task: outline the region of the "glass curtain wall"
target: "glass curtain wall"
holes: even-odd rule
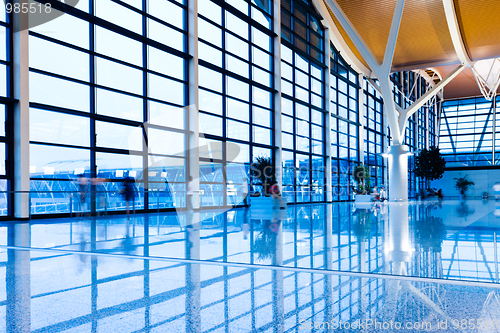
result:
[[[137,193],[135,209],[178,207],[184,205],[186,133],[186,62],[187,56],[186,6],[183,1],[165,1],[147,0],[140,1],[91,0],[79,2],[75,9],[59,3],[53,4],[53,12],[64,11],[63,16],[31,29],[29,34],[30,96],[30,156],[31,190],[46,192],[32,197],[32,214],[90,211],[93,201],[97,210],[122,210],[126,206],[119,193],[126,176],[134,179]],[[80,175],[105,179],[94,182],[80,181],[79,186],[74,180]],[[80,191],[80,196],[74,198],[64,191]],[[98,191],[94,197],[90,189]]]
[[[371,181],[372,185],[380,187],[389,185],[385,183],[385,173],[386,169],[385,162],[383,157],[385,137],[384,130],[383,103],[382,97],[367,80],[364,80],[364,102],[363,100],[365,122],[364,151],[364,163],[370,168]]]
[[[299,203],[325,201],[325,150],[324,143],[325,131],[324,80],[326,67],[324,63],[324,32],[318,15],[308,1],[298,0],[282,0],[281,5],[281,34],[282,38],[281,53],[281,77],[282,100],[281,110],[282,114],[282,142],[283,192],[288,202],[295,202]]]
[[[272,31],[272,1],[233,1],[225,3],[208,0],[198,1],[199,8],[199,92],[200,110],[199,119],[201,138],[200,146],[218,147],[222,149],[209,149],[200,155],[200,206],[237,205],[241,199],[236,195],[241,187],[244,179],[249,177],[250,162],[257,157],[273,158],[272,149],[274,145],[273,134],[273,72],[272,60],[273,50],[272,39],[275,34]],[[261,190],[255,186],[254,190]]]
[[[330,71],[330,87],[331,131],[330,135],[331,139],[331,145],[330,150],[332,158],[332,201],[342,201],[351,200],[353,195],[353,188],[355,184],[352,174],[355,167],[359,162],[359,114],[358,110],[359,102],[359,89],[358,74],[352,70],[342,58],[337,50],[330,43]]]
[[[12,121],[10,115],[12,115],[12,70],[11,47],[10,49],[12,35],[11,32],[11,17],[6,11],[2,10],[0,12],[0,99],[0,216],[4,216],[9,214],[9,196],[4,191],[9,190],[9,184],[7,172],[11,172],[12,168],[6,168],[6,164],[9,142],[8,138],[12,134],[5,130],[11,127],[7,125],[6,121]],[[13,161],[10,157],[8,160]]]
[[[492,161],[493,141],[493,101],[488,101],[483,97],[472,98],[444,101],[440,119],[440,129],[439,146],[447,162],[447,167],[460,166],[486,166],[496,164]],[[497,133],[496,141],[500,139],[500,137]],[[498,104],[499,98],[496,99]],[[497,125],[499,120],[497,117]]]

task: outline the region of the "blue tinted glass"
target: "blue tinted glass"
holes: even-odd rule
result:
[[[29,76],[30,94],[30,101],[39,103],[88,112],[90,108],[90,90],[89,86],[80,84],[35,73],[30,72]]]
[[[271,144],[271,130],[256,126],[254,126],[253,129],[253,142],[258,143],[269,145]]]
[[[148,9],[148,13],[160,19],[181,29],[184,27],[184,9],[177,5],[168,1],[149,0],[147,8]],[[201,7],[200,12],[201,14]]]
[[[249,101],[249,86],[248,84],[235,79],[228,76],[226,85],[227,93],[228,95],[241,99],[245,101]]]
[[[113,179],[119,179],[128,176],[135,178],[143,172],[143,161],[141,156],[134,155],[120,154],[102,153],[98,152],[96,155],[96,162],[98,170],[98,176],[102,178]]]
[[[169,46],[178,50],[184,51],[185,47],[185,35],[182,33],[173,29],[154,20],[148,19],[148,37],[153,40]]]
[[[74,78],[85,81],[89,81],[90,77],[89,76],[89,55],[85,53],[77,51],[73,49],[49,42],[36,37],[30,36],[29,41],[30,45],[29,58],[30,67]]]
[[[227,136],[234,139],[238,139],[244,141],[249,141],[249,125],[240,122],[228,120],[227,123]]]
[[[89,23],[77,18],[74,16],[62,13],[55,9],[52,9],[52,13],[55,15],[59,14],[60,16],[56,19],[47,22],[30,29],[30,30],[50,37],[59,40],[87,49],[89,48]],[[84,1],[80,1],[82,4]],[[106,1],[110,0],[103,0]]]
[[[208,115],[203,113],[200,113],[199,118],[200,129],[200,133],[203,133],[210,134],[218,136],[222,136],[222,118]]]
[[[30,140],[52,143],[58,143],[71,145],[86,146],[90,146],[90,119],[85,117],[69,115],[56,112],[39,110],[41,109],[31,109],[30,110]]]
[[[129,150],[143,151],[143,134],[141,126],[136,127],[97,121],[96,124],[96,140],[97,146]]]
[[[60,178],[73,179],[79,174],[88,172],[90,167],[90,151],[86,149],[81,149],[47,146],[34,144],[30,144],[30,177],[47,178]]]
[[[7,66],[0,64],[0,96],[1,96],[5,97],[7,94]]]
[[[114,117],[139,121],[143,121],[143,99],[130,96],[102,89],[96,89],[96,107],[97,113]]]
[[[121,60],[138,66],[142,66],[142,44],[139,42],[126,37],[103,28],[96,27],[95,34],[95,51],[113,58]]]
[[[185,87],[184,83],[172,80],[159,76],[152,74],[148,74],[148,78],[149,90],[148,94],[150,97],[179,105],[185,105],[185,100],[184,91]]]
[[[0,47],[0,60],[7,60],[7,51],[8,47],[7,42],[7,32],[10,31],[6,28],[2,26],[0,26],[0,45],[3,47]],[[0,21],[1,19],[1,13],[0,15]],[[0,12],[4,12],[2,11],[4,10],[0,11]]]
[[[143,82],[143,75],[142,71],[126,66],[119,64],[115,62],[100,58],[96,58],[97,74],[96,72],[97,79],[97,83],[101,85],[137,94],[142,96]]]
[[[186,108],[177,107],[161,103],[151,101],[148,102],[149,116],[149,123],[162,126],[175,128],[180,129],[185,129],[186,125]]]
[[[100,17],[117,25],[123,27],[132,31],[139,34],[142,34],[142,17],[141,15],[114,2],[110,0],[100,0],[95,3],[96,16]]]

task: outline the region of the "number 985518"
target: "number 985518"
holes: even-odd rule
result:
[[[11,13],[33,13],[31,14],[38,13],[49,13],[52,11],[52,7],[50,3],[43,4],[39,3],[25,3],[19,4],[21,3],[15,3],[13,4],[9,2],[5,6],[6,12],[10,14]]]

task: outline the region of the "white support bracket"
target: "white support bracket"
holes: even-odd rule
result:
[[[394,100],[389,77],[391,69],[404,6],[405,0],[397,0],[384,55],[383,61],[381,64],[359,34],[342,9],[336,0],[326,0],[326,2],[341,25],[379,81],[379,91],[383,99],[388,121],[393,137],[394,143],[401,144],[403,138],[400,134],[398,120],[400,117],[397,112],[401,113]]]
[[[416,101],[407,108],[403,110],[399,119],[399,130],[401,135],[403,135],[406,127],[407,120],[420,108],[436,95],[442,89],[458,75],[466,66],[462,64],[456,68],[446,77],[435,85],[423,95]]]
[[[446,18],[450,34],[455,51],[461,63],[471,67],[473,64],[466,50],[460,30],[454,2],[453,0],[443,0],[443,4]]]

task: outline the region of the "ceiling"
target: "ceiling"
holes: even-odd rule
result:
[[[444,0],[406,0],[395,50],[392,67],[393,71],[425,69],[431,69],[443,78],[461,63],[459,54],[455,48],[445,12]],[[500,57],[500,0],[450,0],[453,4],[459,30],[458,34],[466,54],[472,62],[480,60]],[[335,0],[338,4],[358,33],[377,59],[382,62],[396,4],[396,0]],[[444,99],[450,99],[482,95],[470,68],[466,68],[444,88]],[[336,33],[342,38],[344,43],[349,50],[347,57],[356,58],[356,62],[365,68],[364,73],[371,72],[358,51],[330,10],[327,1],[322,1],[321,6],[325,6],[330,13],[331,19],[338,30]]]

